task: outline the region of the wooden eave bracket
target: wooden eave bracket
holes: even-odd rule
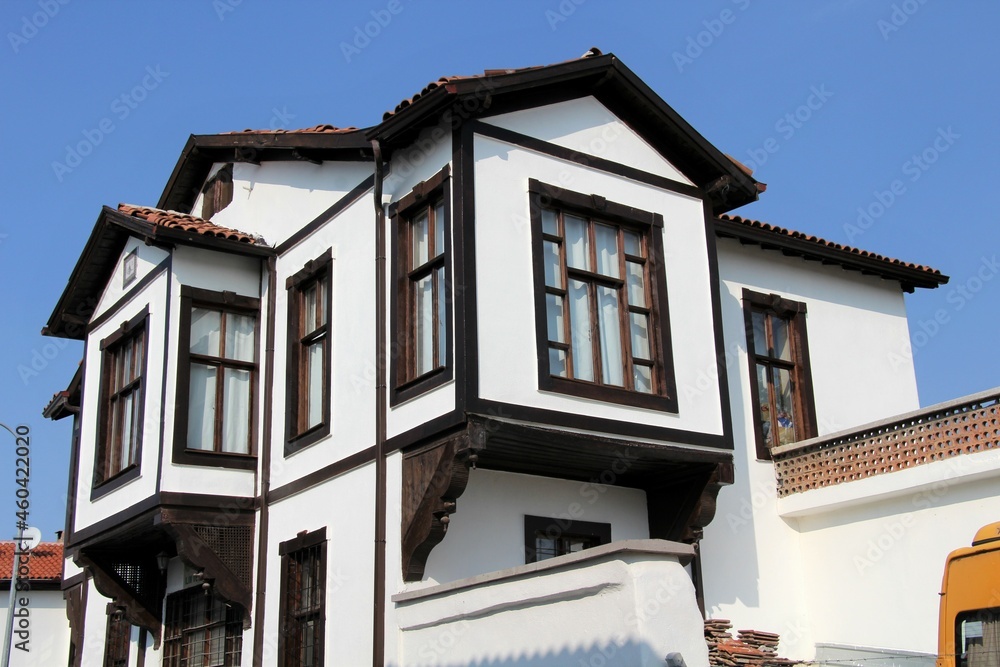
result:
[[[222,561],[209,544],[204,541],[191,524],[163,521],[164,529],[174,538],[177,556],[190,566],[202,572],[203,580],[211,582],[212,588],[223,599],[239,604],[243,611],[243,625],[245,630],[251,626],[253,597],[249,582],[245,582]]]
[[[468,484],[470,467],[475,465],[478,448],[474,446],[475,436],[466,431],[405,454],[403,458],[402,521],[402,571],[405,582],[418,581],[423,578],[427,558],[434,547],[441,542],[446,534],[451,514],[456,511],[457,501]]]
[[[100,563],[90,558],[82,549],[74,558],[77,565],[88,570],[92,574],[95,587],[104,596],[113,600],[115,604],[123,609],[124,616],[131,624],[145,628],[152,634],[154,641],[154,649],[160,649],[162,629],[162,622],[160,616],[160,609],[153,610],[146,607],[133,590],[112,571],[108,570]],[[157,597],[161,606],[164,596],[162,583]]]

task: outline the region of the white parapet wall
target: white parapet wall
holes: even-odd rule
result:
[[[393,596],[401,637],[395,665],[450,667],[477,665],[496,667],[530,664],[551,667],[577,667],[581,665],[627,665],[631,667],[663,666],[668,653],[681,653],[688,667],[708,667],[708,656],[703,624],[692,583],[683,565],[694,555],[691,546],[662,540],[623,540],[580,552],[448,583],[406,590]]]

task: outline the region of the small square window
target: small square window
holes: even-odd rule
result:
[[[134,249],[126,255],[123,262],[123,288],[129,286],[137,278],[137,250]]]

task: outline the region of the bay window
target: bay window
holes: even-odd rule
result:
[[[532,180],[530,184],[536,291],[536,326],[538,333],[539,388],[543,389],[676,412],[676,400],[668,332],[665,277],[662,248],[662,217],[598,197],[573,193]]]

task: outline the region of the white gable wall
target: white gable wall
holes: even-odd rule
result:
[[[135,287],[136,283],[140,281],[169,256],[168,252],[160,248],[147,245],[137,238],[129,237],[108,283],[95,308],[93,318],[98,317],[117,302],[123,295]],[[126,288],[123,281],[125,256],[134,250],[136,251],[136,275],[135,279]]]
[[[588,96],[577,99],[485,118],[485,122],[586,154],[617,162],[689,185],[693,183],[635,132],[595,98]]]
[[[481,397],[510,403],[709,434],[723,434],[721,400],[716,379],[694,397],[684,388],[705,385],[704,376],[716,367],[709,261],[702,201],[523,149],[478,135],[475,139],[477,293]],[[528,192],[529,177],[577,192],[598,194],[612,201],[664,215],[664,246],[674,371],[679,395],[679,412],[675,414],[539,391],[536,355],[535,298]]]

